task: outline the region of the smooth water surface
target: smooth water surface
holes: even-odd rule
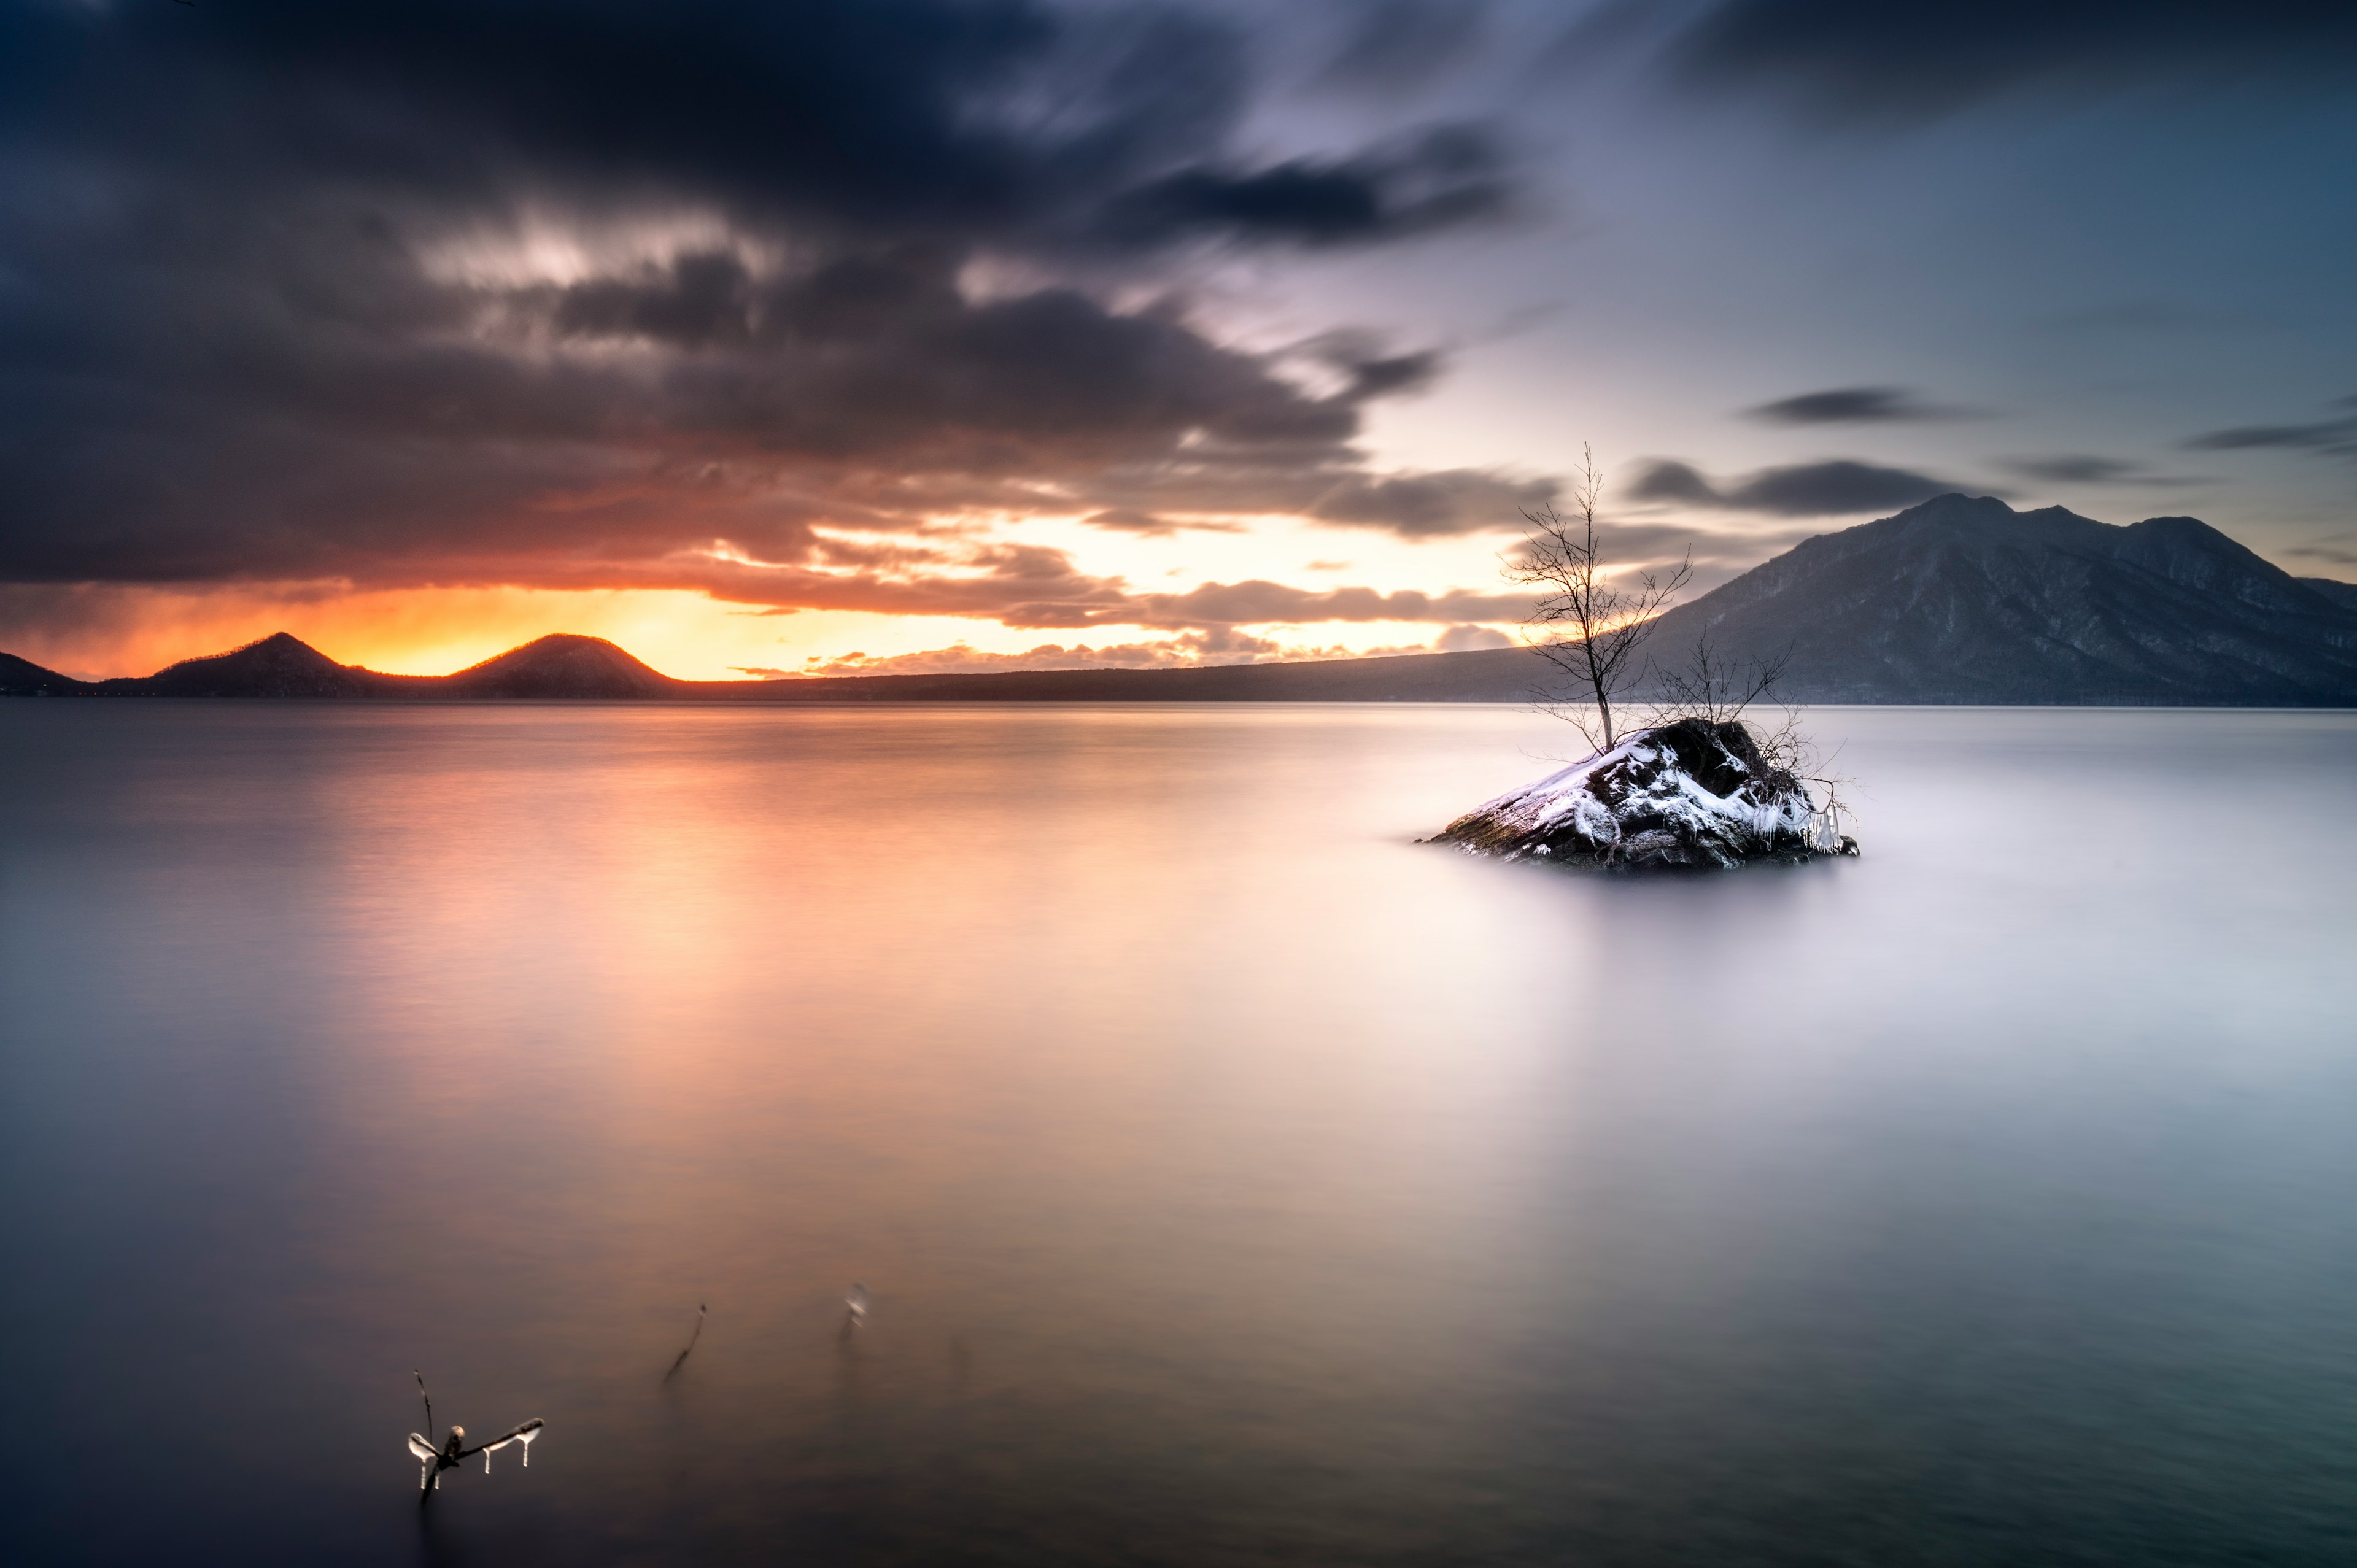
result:
[[[1411,841],[1544,768],[1568,732],[1511,708],[1243,706],[843,711],[12,703],[0,705],[0,1119],[9,1496],[0,1554],[14,1563],[823,1563],[2341,1564],[2357,1558],[2356,714],[1829,709],[1815,716],[1862,787],[1861,860],[1651,882],[1497,865]],[[544,1416],[531,1465],[457,1471],[419,1508],[413,1371],[478,1436]]]

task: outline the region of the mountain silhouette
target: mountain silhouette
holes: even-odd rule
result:
[[[75,693],[89,691],[87,683],[71,679],[13,655],[0,653],[0,696],[35,696]]]
[[[394,675],[341,664],[283,631],[226,653],[181,661],[150,676],[84,682],[0,653],[0,695],[79,695],[197,698],[421,699],[644,699],[694,695],[713,687],[726,693],[756,682],[683,682],[661,674],[607,639],[567,634],[551,634],[447,677]]]
[[[1797,701],[1865,703],[2302,704],[2357,703],[2357,615],[2345,599],[2293,577],[2195,518],[2163,517],[2117,528],[2056,508],[2020,512],[1994,499],[1947,494],[1886,519],[1810,540],[1660,618],[1648,652],[1670,662],[1706,632],[1718,653],[1741,661],[1792,650],[1785,685]]]
[[[446,678],[450,694],[481,698],[587,699],[608,700],[674,697],[693,693],[695,685],[661,674],[613,643],[601,639],[570,634],[550,634]]]
[[[382,679],[372,672],[339,664],[287,633],[279,632],[226,653],[181,661],[144,679],[111,681],[96,683],[102,694],[116,689],[143,696],[184,697],[350,698],[375,695],[374,682]]]
[[[2112,527],[2057,508],[2018,512],[1996,499],[1946,495],[1879,521],[1813,538],[1662,617],[1647,651],[1673,668],[1706,635],[1720,660],[1789,658],[1783,694],[1813,703],[2357,705],[2357,585],[2293,577],[2198,520],[2175,516]],[[395,676],[339,664],[284,632],[225,654],[176,664],[149,677],[83,683],[0,653],[0,694],[420,700],[684,700],[815,703],[970,701],[1531,702],[1549,671],[1523,649],[1171,670],[1103,670],[694,682],[666,677],[606,639],[552,634],[447,677]]]

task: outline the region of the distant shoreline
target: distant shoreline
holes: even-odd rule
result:
[[[2019,513],[1995,498],[1945,495],[1877,521],[1812,538],[1657,618],[1653,634],[1674,667],[1699,640],[1726,660],[1784,666],[1778,696],[1808,705],[2186,707],[2330,709],[2357,706],[2357,585],[2290,575],[2198,520],[2174,516],[2115,528],[2054,507]],[[1534,703],[1548,671],[1524,647],[1218,666],[836,676],[728,682],[676,681],[603,639],[554,633],[447,676],[392,675],[340,664],[284,631],[223,654],[182,661],[149,676],[84,682],[0,653],[0,695],[364,701],[607,700],[829,705],[866,703]]]
[[[663,676],[610,642],[559,633],[448,676],[394,675],[340,664],[284,633],[227,654],[183,662],[150,676],[83,682],[0,654],[0,696],[56,700],[271,702],[425,704],[531,702],[831,707],[881,704],[1174,703],[1534,705],[1546,700],[1535,686],[1545,669],[1523,648],[1173,669],[1099,669],[696,682]],[[1796,682],[1787,699],[1809,706],[2189,708],[2314,711],[2357,708],[2357,694],[2070,689],[2011,692],[1908,689],[1893,678],[1877,685]]]
[[[394,675],[339,664],[284,632],[227,654],[186,661],[147,677],[81,682],[0,654],[0,695],[27,699],[435,704],[529,702],[829,707],[882,704],[1190,703],[1533,705],[1544,700],[1534,684],[1544,670],[1523,648],[1174,669],[1041,671],[928,675],[865,675],[699,682],[666,677],[608,641],[555,634],[448,676]],[[2357,695],[2126,691],[2088,688],[2012,693],[1906,690],[1895,680],[1875,686],[1797,682],[1788,699],[1810,706],[2194,708],[2308,711],[2357,708]]]

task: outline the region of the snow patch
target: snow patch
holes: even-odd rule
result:
[[[1857,853],[1801,780],[1770,764],[1742,724],[1688,719],[1629,736],[1613,746],[1485,804],[1449,825],[1436,840],[1513,860],[1526,856],[1620,866],[1734,866],[1750,861]]]

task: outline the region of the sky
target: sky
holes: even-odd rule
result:
[[[1692,552],[1702,590],[1797,542],[1956,489],[2099,518],[2198,515],[2296,575],[2357,578],[2357,7],[2284,0],[2018,0],[1893,7],[1884,0],[813,0],[783,5],[436,0],[371,7],[241,0],[17,0],[0,14],[0,649],[81,677],[139,673],[285,628],[344,662],[437,674],[552,630],[603,635],[683,678],[1240,660],[1504,645],[1523,612],[1499,565],[1592,446],[1615,559],[1632,571]]]

